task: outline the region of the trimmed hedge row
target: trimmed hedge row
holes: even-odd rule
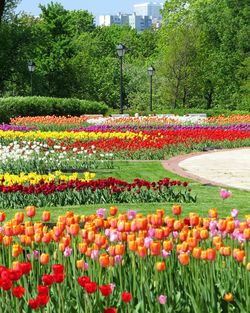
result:
[[[65,116],[70,115],[74,116],[78,116],[86,114],[103,114],[107,113],[108,109],[107,105],[101,102],[85,100],[81,100],[73,98],[62,98],[40,97],[34,96],[36,97],[16,97],[0,98],[0,122],[8,123],[11,118],[21,116],[43,116],[48,115]]]

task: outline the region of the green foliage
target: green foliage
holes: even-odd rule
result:
[[[10,118],[21,116],[39,116],[50,115],[65,116],[69,115],[78,116],[85,114],[105,114],[109,108],[105,104],[97,101],[82,100],[71,98],[66,99],[64,98],[35,97],[34,97],[10,97],[6,98],[0,98],[0,122],[9,122]]]
[[[52,2],[47,5],[40,5],[41,13],[39,18],[23,15],[17,16],[7,13],[0,27],[0,96],[25,96],[30,94],[30,75],[27,69],[27,61],[32,58],[36,64],[36,70],[33,76],[33,95],[85,99],[105,102],[111,109],[118,109],[120,96],[119,63],[116,51],[116,44],[123,43],[128,49],[124,57],[123,72],[125,110],[145,112],[149,105],[149,80],[147,76],[147,68],[151,63],[157,69],[153,80],[153,109],[157,112],[165,112],[171,109],[200,109],[250,110],[250,68],[249,63],[250,11],[249,0],[221,0],[170,0],[165,2],[163,13],[164,22],[161,30],[150,29],[140,33],[126,26],[99,27],[94,25],[93,15],[84,10],[68,11],[61,4]],[[11,5],[7,11],[12,12],[11,6],[18,1],[8,1]]]

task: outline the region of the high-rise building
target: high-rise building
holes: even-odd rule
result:
[[[140,4],[135,4],[134,7],[134,13],[135,11],[136,15],[145,16],[149,16],[153,19],[157,19],[159,20],[161,19],[161,15],[160,11],[163,7],[163,3],[151,2],[148,2]]]
[[[120,25],[127,25],[134,29],[135,29],[140,32],[152,26],[152,20],[150,17],[146,16],[139,16],[134,13],[135,14],[122,14],[120,13],[116,15],[103,15],[99,17],[99,25],[102,26]]]

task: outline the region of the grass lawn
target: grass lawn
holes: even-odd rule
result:
[[[189,212],[196,212],[203,216],[207,216],[208,209],[214,207],[218,209],[219,215],[221,217],[225,217],[230,214],[231,210],[235,208],[239,209],[239,216],[242,218],[245,214],[250,214],[250,210],[249,206],[250,202],[250,192],[231,188],[232,193],[232,197],[223,201],[219,196],[219,186],[204,186],[199,183],[189,179],[183,178],[164,169],[160,162],[161,161],[117,161],[115,164],[115,169],[104,170],[100,169],[97,170],[96,178],[106,178],[111,176],[120,179],[128,181],[133,181],[134,178],[139,178],[151,181],[156,181],[165,177],[187,181],[194,194],[197,194],[197,203],[183,204],[183,215],[188,215]],[[122,211],[126,211],[128,209],[134,209],[141,213],[152,213],[155,209],[160,208],[165,209],[167,214],[171,214],[171,207],[173,203],[148,203],[132,204],[128,203],[124,204],[104,204],[88,205],[64,207],[54,207],[46,208],[51,211],[53,222],[60,215],[64,214],[67,210],[73,210],[75,214],[86,215],[93,213],[97,209],[102,207],[108,209],[110,206],[115,205]],[[12,217],[17,210],[5,210],[8,219]],[[41,219],[41,213],[45,208],[39,208],[37,211],[37,219]]]

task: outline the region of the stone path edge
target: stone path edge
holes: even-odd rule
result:
[[[175,157],[173,157],[167,160],[162,160],[161,163],[164,168],[169,171],[185,178],[191,179],[199,182],[202,184],[207,184],[207,185],[223,187],[231,188],[233,187],[223,184],[217,183],[213,181],[209,180],[187,172],[180,167],[179,164],[180,162],[190,158],[193,157],[201,155],[213,153],[218,152],[233,151],[243,149],[250,149],[250,147],[239,147],[241,148],[227,149],[215,149],[210,151],[202,152],[194,152],[187,154],[179,155]],[[243,188],[238,188],[234,187],[232,188],[235,188],[241,190],[248,191],[250,191]]]

